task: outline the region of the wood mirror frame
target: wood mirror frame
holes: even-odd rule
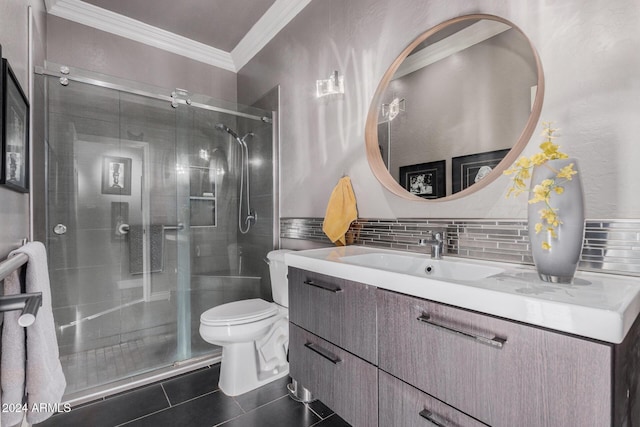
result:
[[[380,183],[394,194],[408,200],[434,202],[454,200],[466,196],[482,189],[499,177],[517,158],[526,146],[532,135],[539,119],[544,97],[544,74],[540,59],[536,50],[531,41],[521,29],[510,21],[497,16],[485,14],[470,14],[450,19],[435,26],[419,36],[401,52],[384,74],[376,90],[368,112],[365,128],[365,139],[368,162],[374,174]],[[483,19],[497,21],[510,26],[524,37],[530,47],[537,69],[537,89],[529,117],[518,139],[504,158],[485,178],[461,191],[438,199],[424,199],[409,192],[398,183],[389,172],[383,161],[378,142],[378,119],[382,98],[394,75],[404,60],[412,53],[414,49],[428,38],[447,27],[465,21]]]

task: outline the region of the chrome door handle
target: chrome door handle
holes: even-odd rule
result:
[[[55,225],[53,229],[53,232],[58,235],[63,235],[67,232],[67,228],[64,224],[60,224]]]
[[[498,349],[502,349],[507,340],[496,336],[492,338],[488,338],[477,334],[473,334],[443,325],[433,321],[428,314],[423,314],[416,319],[421,322],[429,325],[439,329],[465,338],[472,339],[478,342]]]
[[[118,224],[117,230],[119,234],[124,235],[128,233],[130,229],[130,228],[129,224],[123,223],[119,225]]]
[[[444,423],[446,422],[440,420],[438,416],[437,418],[431,411],[424,409],[419,414],[420,416],[428,421],[433,425],[437,427],[446,427],[448,423]]]
[[[184,224],[182,223],[176,223],[178,224],[174,226],[172,225],[164,225],[163,228],[165,230],[175,230],[180,231],[184,229]]]
[[[318,283],[312,280],[307,279],[303,282],[304,284],[322,289],[328,291],[335,293],[338,293],[344,291],[338,286],[337,286],[329,284]]]
[[[338,356],[327,350],[311,342],[307,342],[304,346],[324,358],[328,360],[335,365],[340,364],[342,361]]]

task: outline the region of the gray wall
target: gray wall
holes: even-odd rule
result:
[[[105,74],[158,86],[164,88],[181,88],[193,93],[205,94],[212,97],[229,101],[236,101],[236,74],[232,72],[215,67],[86,26],[54,16],[47,16],[47,60],[60,64],[76,67]]]
[[[351,175],[361,217],[446,217],[525,218],[527,205],[523,198],[504,199],[510,180],[500,177],[480,192],[457,201],[421,202],[406,201],[390,193],[376,180],[367,163],[364,141],[364,126],[371,99],[381,77],[394,59],[416,36],[440,22],[464,14],[480,12],[503,16],[522,28],[538,49],[545,72],[547,86],[541,119],[555,121],[562,130],[561,144],[563,149],[579,159],[586,196],[587,218],[637,218],[640,211],[640,198],[635,196],[636,166],[640,161],[640,145],[636,141],[640,126],[637,116],[640,106],[640,57],[637,53],[640,46],[640,3],[636,0],[622,0],[614,2],[573,0],[545,2],[399,0],[325,0],[312,2],[238,73],[238,97],[240,102],[249,103],[277,84],[281,84],[281,196],[283,217],[323,217],[332,188],[344,173]],[[335,68],[345,75],[346,94],[317,100],[314,93],[316,80],[326,78]],[[538,127],[524,154],[535,153],[542,139]]]
[[[43,0],[1,0],[0,5],[0,45],[2,45],[2,56],[7,58],[24,91],[28,95],[28,74],[27,70],[28,56],[28,5],[33,6],[34,24],[34,64],[42,64],[45,56],[45,43],[46,23],[44,5]],[[0,260],[4,259],[9,251],[18,247],[21,239],[29,236],[29,196],[0,187]],[[42,114],[34,110],[34,130],[33,137],[36,148],[34,155],[36,164],[43,159],[37,149],[41,145],[43,130]],[[35,175],[41,175],[41,170],[34,170]],[[34,91],[37,97],[41,97],[41,93]],[[41,189],[36,185],[36,190]],[[44,194],[41,190],[40,197]]]

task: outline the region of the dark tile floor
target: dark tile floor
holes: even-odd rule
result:
[[[281,379],[255,390],[239,396],[233,397],[225,396],[218,388],[219,364],[192,372],[74,408],[70,412],[57,414],[36,426],[41,427],[113,427],[118,426],[135,427],[142,426],[159,427],[163,426],[174,427],[186,426],[193,427],[240,427],[348,427],[348,424],[319,401],[306,404],[296,402],[288,397],[286,386],[288,378]]]

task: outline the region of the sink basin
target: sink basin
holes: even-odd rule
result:
[[[350,264],[374,268],[422,277],[449,280],[458,280],[469,281],[478,280],[504,272],[504,269],[497,267],[466,262],[455,259],[431,259],[425,256],[415,255],[417,256],[386,253],[381,253],[366,254],[346,256],[340,258],[342,262]]]

